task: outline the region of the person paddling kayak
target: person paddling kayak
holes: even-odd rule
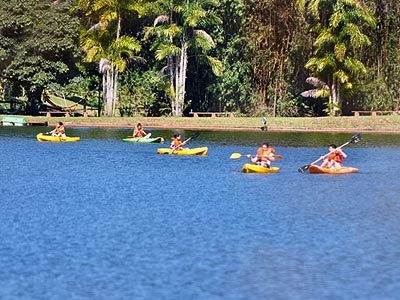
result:
[[[329,144],[329,155],[324,159],[322,164],[321,165],[322,168],[339,168],[343,167],[343,162],[342,164],[343,159],[347,157],[347,156],[341,149],[337,149],[337,147],[335,144],[331,144],[330,146]],[[322,156],[321,159],[323,158]]]
[[[64,122],[59,122],[53,130],[49,132],[52,136],[66,137],[65,131],[65,127],[63,123]]]
[[[172,140],[170,147],[171,148],[174,150],[181,150],[183,149],[182,145],[183,145],[181,136],[178,134],[176,134],[171,138]]]
[[[268,143],[265,142],[259,147],[257,151],[257,155],[253,158],[250,154],[246,156],[250,159],[252,163],[263,166],[269,168],[270,168],[271,162],[275,160],[274,156],[275,150],[274,148],[270,147]]]
[[[141,124],[142,123],[138,123],[135,127],[134,129],[133,136],[134,137],[138,137],[140,138],[146,136],[146,134]]]

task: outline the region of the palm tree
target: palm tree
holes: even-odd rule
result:
[[[117,97],[118,73],[125,71],[127,60],[133,57],[135,53],[139,52],[141,49],[140,43],[135,38],[126,36],[121,36],[121,24],[123,16],[127,14],[140,14],[143,8],[141,0],[79,0],[78,6],[85,11],[88,17],[100,20],[83,34],[82,46],[86,53],[86,62],[99,62],[99,71],[103,77],[103,94],[105,115],[110,116],[114,116]]]
[[[218,76],[222,73],[222,63],[217,59],[207,54],[215,45],[213,38],[203,29],[209,25],[219,24],[222,20],[211,10],[218,5],[218,0],[157,0],[152,4],[151,9],[157,16],[152,27],[147,28],[146,33],[146,37],[155,36],[156,38],[152,48],[157,50],[155,56],[157,60],[167,60],[167,66],[163,68],[163,72],[167,73],[170,81],[169,95],[172,112],[174,116],[182,116],[184,105],[186,90],[186,78],[188,62],[188,54],[191,49],[196,50],[196,55],[198,59],[207,62],[211,67],[214,73]]]
[[[376,23],[373,15],[356,0],[299,0],[298,2],[307,15],[312,26],[311,30],[318,34],[314,43],[314,51],[313,55],[306,64],[307,68],[314,72],[319,79],[326,83],[329,89],[329,102],[328,109],[330,115],[335,115],[341,110],[342,102],[340,94],[341,87],[352,89],[351,76],[361,72],[365,73],[366,69],[364,65],[359,59],[359,52],[363,47],[371,44],[369,37],[362,31],[367,27],[375,27]]]

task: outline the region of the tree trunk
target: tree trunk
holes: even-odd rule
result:
[[[188,60],[187,53],[188,46],[186,42],[183,42],[179,55],[175,59],[175,75],[174,73],[175,79],[175,98],[173,102],[172,109],[173,116],[181,117],[183,113],[183,109],[184,105],[186,90],[186,77]]]
[[[107,80],[108,74],[107,76],[108,71],[106,71],[106,72],[102,74],[102,93],[104,109],[104,114],[106,113],[107,101]]]
[[[113,99],[112,112],[112,116],[115,116],[115,109],[118,97],[117,88],[118,90],[118,70],[116,66],[115,68],[113,82]]]
[[[333,116],[338,116],[340,113],[341,106],[340,91],[340,84],[338,79],[333,77],[332,80],[332,84],[330,88],[330,94],[331,94],[329,99],[330,103],[330,115]]]
[[[179,116],[179,96],[180,90],[179,92],[180,87],[179,83],[180,67],[180,57],[182,56],[178,55],[180,56],[176,56],[175,67],[175,98],[173,110],[173,116]]]
[[[178,116],[182,116],[183,112],[185,96],[186,92],[185,86],[187,69],[187,44],[185,41],[181,49],[180,67],[179,82],[179,94],[178,99],[179,107]]]
[[[183,65],[181,79],[182,88],[181,93],[181,114],[183,114],[184,102],[186,94],[186,79],[188,59],[188,53],[187,55],[188,46],[186,42],[184,46],[183,61]]]
[[[113,65],[110,69],[106,71],[106,82],[105,84],[106,88],[104,102],[104,112],[106,116],[112,116],[113,100],[114,93],[113,88],[114,84],[113,83],[114,76],[113,73]]]
[[[168,56],[168,61],[167,66],[169,74],[170,90],[171,93],[175,93],[170,95],[169,95],[171,111],[172,111],[172,115],[174,115],[174,103],[175,95],[174,95],[176,92],[174,88],[174,61],[177,59],[173,56]]]

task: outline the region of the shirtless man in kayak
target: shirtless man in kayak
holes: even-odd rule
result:
[[[330,146],[329,144],[329,155],[324,159],[322,164],[321,165],[322,168],[339,168],[343,167],[343,162],[342,164],[343,159],[347,157],[347,156],[341,149],[337,149],[337,147],[335,144],[331,144]],[[321,159],[323,158],[322,156]]]
[[[275,160],[274,156],[275,150],[274,148],[270,147],[268,143],[264,143],[259,147],[257,151],[257,155],[253,158],[250,154],[246,156],[251,160],[252,163],[263,166],[269,168],[270,168],[271,162]]]
[[[142,123],[138,123],[135,127],[134,129],[133,136],[134,137],[138,137],[140,138],[146,136],[146,133],[143,128],[141,124]]]

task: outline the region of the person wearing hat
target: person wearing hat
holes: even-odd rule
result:
[[[266,142],[259,147],[257,151],[257,155],[253,158],[250,154],[246,156],[255,164],[270,168],[271,162],[275,160],[274,156],[275,150],[274,148],[270,147],[268,143]]]

